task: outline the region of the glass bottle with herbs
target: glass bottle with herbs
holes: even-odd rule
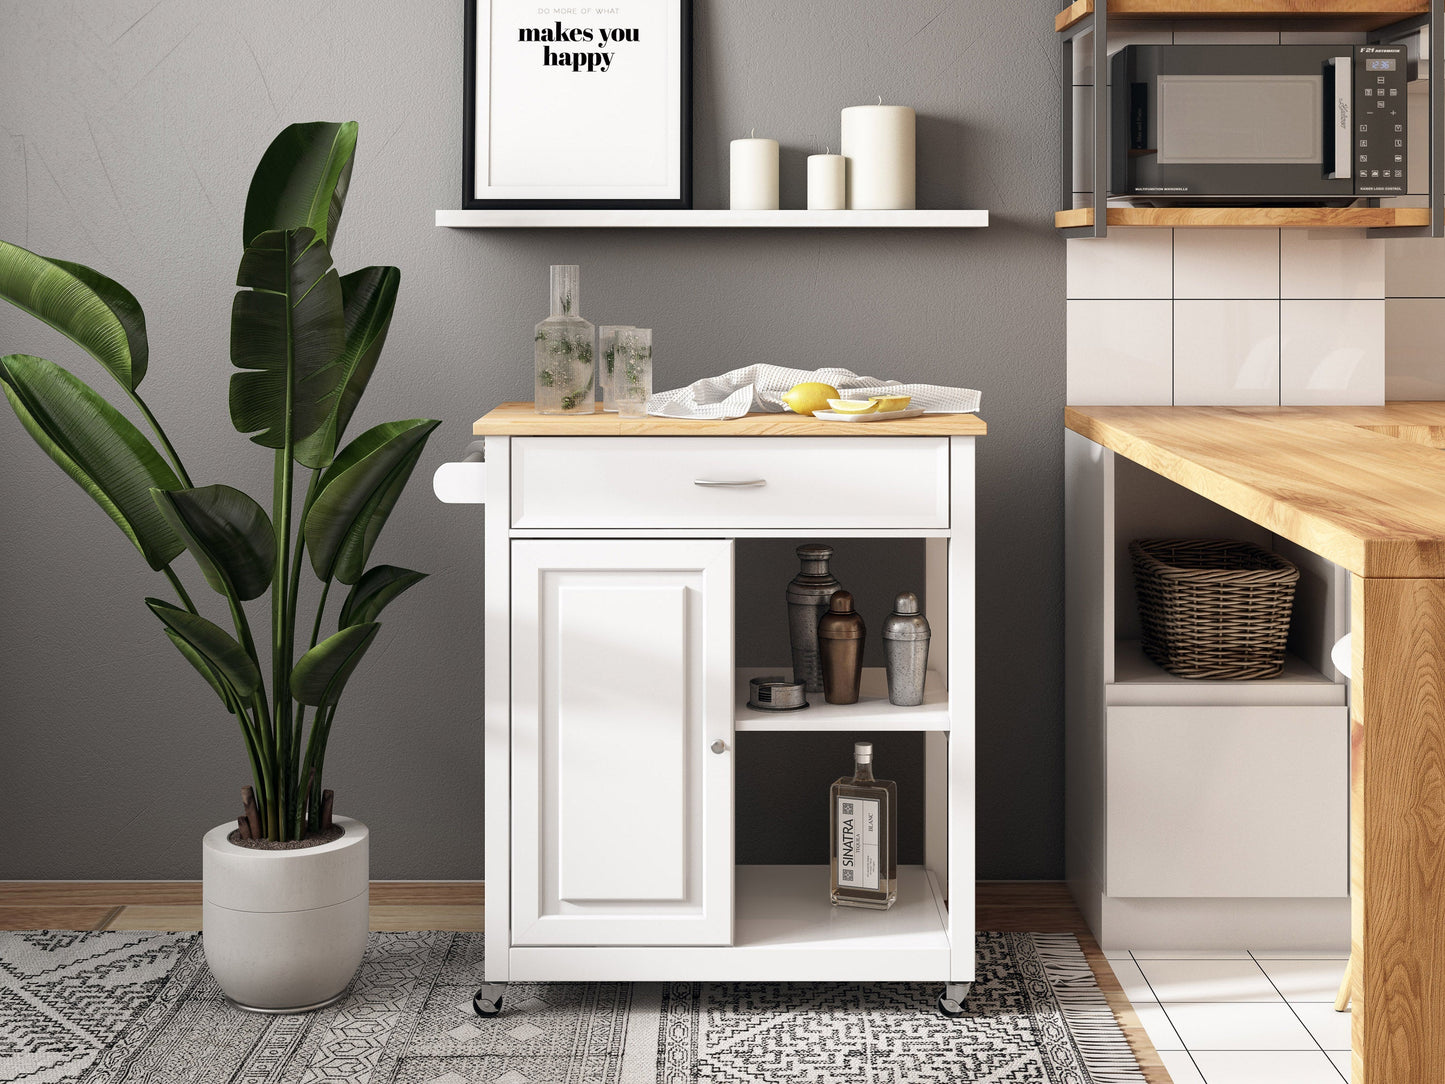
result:
[[[536,326],[534,337],[535,381],[535,409],[539,414],[592,413],[594,405],[596,337],[594,325],[579,316],[579,267],[575,265],[552,265],[551,270],[551,315]]]

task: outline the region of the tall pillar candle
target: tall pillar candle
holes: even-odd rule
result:
[[[916,205],[915,177],[916,115],[912,107],[881,105],[844,107],[841,120],[842,154],[848,159],[847,178],[847,204],[850,209],[914,209]]]
[[[840,210],[846,208],[846,180],[845,159],[842,155],[820,154],[809,156],[807,160],[807,207],[811,210]]]
[[[776,140],[761,138],[733,139],[730,148],[730,208],[736,210],[777,210],[779,206],[779,145]]]

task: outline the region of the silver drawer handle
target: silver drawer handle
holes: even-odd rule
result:
[[[694,479],[694,485],[701,487],[729,487],[733,488],[762,487],[767,484],[765,479],[735,480],[722,480]]]
[[[709,749],[715,754],[721,754],[727,750],[727,743],[721,739],[717,739],[712,742]]]

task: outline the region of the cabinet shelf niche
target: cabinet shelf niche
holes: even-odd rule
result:
[[[926,676],[924,704],[914,707],[901,707],[890,704],[887,697],[886,672],[882,667],[865,667],[860,685],[860,700],[854,705],[827,704],[822,693],[808,693],[809,708],[803,710],[773,713],[748,708],[749,680],[758,677],[780,675],[791,677],[791,668],[746,668],[736,671],[734,727],[736,731],[776,732],[889,731],[946,731],[950,729],[947,691],[939,674],[931,669]]]

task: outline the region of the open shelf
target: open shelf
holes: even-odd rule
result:
[[[1279,704],[1303,706],[1337,706],[1345,703],[1345,686],[1315,669],[1297,656],[1287,653],[1283,672],[1277,677],[1264,679],[1224,680],[1182,678],[1165,671],[1146,657],[1138,640],[1117,640],[1114,647],[1114,674],[1112,683],[1106,684],[1105,698],[1108,705],[1184,706],[1196,704],[1217,706]]]
[[[1108,227],[1239,228],[1376,228],[1429,226],[1431,221],[1429,208],[1377,207],[1195,207],[1110,207],[1107,211]],[[1094,209],[1085,207],[1055,212],[1055,228],[1088,227],[1094,225]]]
[[[1109,0],[1108,12],[1110,19],[1203,18],[1243,18],[1319,22],[1361,30],[1375,29],[1427,11],[1427,0]],[[1077,0],[1055,16],[1055,29],[1062,32],[1095,12],[1094,0]]]
[[[827,704],[822,693],[807,693],[809,708],[788,712],[766,712],[747,708],[749,693],[748,683],[752,678],[773,675],[791,676],[791,668],[747,668],[736,671],[734,727],[736,731],[799,732],[859,731],[947,731],[950,727],[946,690],[939,675],[931,669],[926,676],[924,704],[914,707],[898,707],[887,702],[886,671],[880,667],[864,667],[860,687],[860,700],[854,705]]]
[[[438,209],[435,213],[437,227],[472,228],[893,228],[983,228],[989,225],[989,211],[977,209],[919,210],[844,210],[840,211],[798,210],[755,211],[713,210],[482,210]]]

